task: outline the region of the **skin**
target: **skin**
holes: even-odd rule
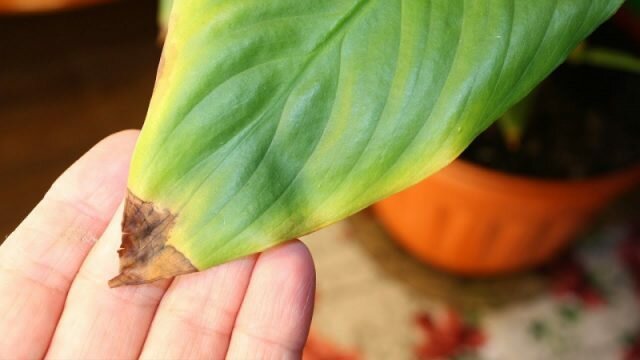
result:
[[[299,241],[292,241],[257,255],[244,258],[201,272],[151,284],[110,289],[106,282],[118,272],[117,250],[120,245],[120,223],[130,157],[138,131],[124,131],[104,139],[68,169],[53,185],[43,199],[0,248],[0,341],[0,359],[68,358],[155,359],[168,358],[211,359],[236,358],[294,359],[300,357],[310,326],[315,287],[315,272],[309,250]]]

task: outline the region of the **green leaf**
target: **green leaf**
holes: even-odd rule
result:
[[[495,0],[404,0],[335,0],[313,1],[287,0],[182,0],[174,4],[155,91],[132,164],[129,187],[132,194],[176,216],[165,244],[178,250],[199,270],[255,252],[326,226],[415,183],[449,163],[484,129],[554,69],[584,37],[616,10],[622,0]]]

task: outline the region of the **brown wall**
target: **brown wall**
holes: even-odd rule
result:
[[[121,129],[141,127],[150,96],[160,51],[156,41],[155,1],[129,0],[106,5],[60,13],[19,16],[0,15],[0,231],[1,239],[13,229],[42,196],[52,181],[72,162],[102,137]]]

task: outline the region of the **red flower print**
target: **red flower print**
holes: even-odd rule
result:
[[[633,337],[629,339],[629,342],[622,358],[625,360],[636,360],[640,359],[640,332]]]
[[[474,327],[465,323],[458,313],[449,308],[441,317],[434,319],[428,314],[424,313],[419,313],[416,319],[418,325],[426,337],[416,350],[417,357],[422,360],[449,358],[471,352],[478,348],[485,343],[485,337],[481,331]]]
[[[602,295],[600,290],[589,276],[583,265],[571,254],[556,261],[550,268],[550,289],[552,294],[560,298],[574,298],[580,300],[585,306],[590,308],[599,306],[605,303],[605,299]]]
[[[619,258],[631,276],[637,294],[640,298],[640,226],[636,226],[620,244],[618,250]]]

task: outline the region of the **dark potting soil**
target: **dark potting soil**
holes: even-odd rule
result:
[[[515,149],[508,149],[499,128],[494,124],[479,136],[462,155],[463,159],[502,171],[523,175],[546,178],[578,179],[608,173],[640,163],[640,75],[585,65],[579,65],[564,63],[541,84],[535,99],[535,104],[519,147]],[[634,44],[608,22],[591,36],[588,44],[611,47],[624,50],[637,56],[639,44]]]

